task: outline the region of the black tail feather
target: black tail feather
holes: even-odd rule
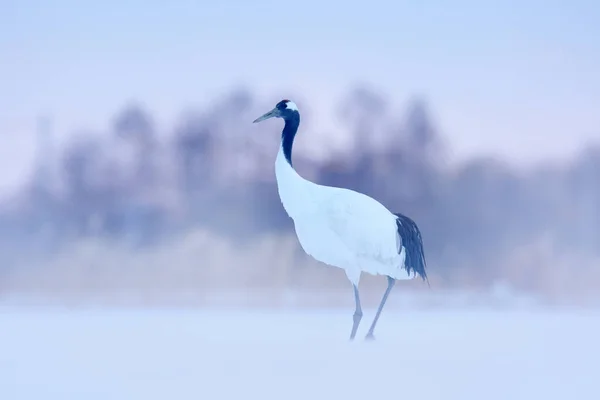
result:
[[[404,246],[406,254],[405,265],[406,270],[409,275],[413,272],[418,275],[429,284],[426,271],[426,263],[422,238],[420,231],[416,223],[408,217],[399,213],[393,214],[397,217],[396,221],[398,233],[402,241],[402,246]]]

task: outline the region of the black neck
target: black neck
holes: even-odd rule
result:
[[[300,121],[300,116],[297,111],[290,114],[290,115],[285,118],[285,124],[284,128],[282,132],[282,147],[284,155],[286,159],[290,166],[292,166],[292,150],[295,137],[296,133],[297,133]]]

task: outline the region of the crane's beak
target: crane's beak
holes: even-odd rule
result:
[[[261,122],[262,121],[271,118],[280,116],[280,113],[278,109],[276,108],[274,108],[274,109],[266,113],[260,117],[254,120],[253,123]]]

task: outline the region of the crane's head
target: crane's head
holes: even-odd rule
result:
[[[291,117],[298,114],[298,109],[295,103],[289,100],[285,99],[281,101],[270,111],[253,121],[253,123],[261,122],[262,121],[273,117],[282,118],[286,120]]]

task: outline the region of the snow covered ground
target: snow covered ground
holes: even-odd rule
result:
[[[347,339],[351,325],[352,310],[316,311],[281,310],[277,311],[169,309],[73,309],[0,306],[0,399],[5,400],[186,399],[275,399],[279,400],[352,399],[444,399],[511,400],[600,399],[600,314],[592,311],[502,311],[468,310],[404,312],[392,310],[382,315],[374,343],[361,340],[373,316],[373,310],[366,310],[360,331],[361,339],[351,344]]]

